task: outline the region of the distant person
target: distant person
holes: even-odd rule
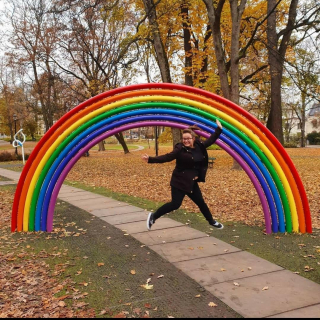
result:
[[[223,229],[223,225],[214,219],[208,207],[203,198],[198,182],[205,182],[205,178],[208,167],[208,154],[206,149],[213,144],[219,137],[222,132],[222,126],[218,118],[216,122],[218,126],[214,133],[206,140],[202,141],[196,137],[194,130],[199,130],[198,126],[192,126],[182,131],[182,143],[176,143],[173,151],[164,155],[154,157],[144,154],[141,158],[148,163],[164,163],[176,160],[176,166],[173,171],[170,184],[172,201],[161,206],[155,213],[149,213],[147,221],[147,229],[151,230],[152,225],[162,216],[174,210],[177,210],[181,205],[183,200],[186,195],[196,204],[210,225],[219,229]]]

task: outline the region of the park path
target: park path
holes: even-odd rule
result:
[[[69,203],[74,206],[85,210],[121,230],[125,230],[128,234],[147,246],[197,282],[204,288],[245,318],[320,318],[320,285],[270,262],[190,227],[169,218],[160,218],[151,230],[147,232],[146,225],[147,212],[141,208],[109,198],[69,186],[63,185],[59,194],[60,199]],[[0,182],[0,185],[13,184],[19,179],[19,173],[0,168],[0,175],[13,180]]]
[[[139,151],[145,149],[145,147],[144,146],[136,145],[134,145],[138,148],[137,149],[131,150],[129,151]]]
[[[0,146],[3,145],[7,145],[10,143],[6,141],[0,139]]]

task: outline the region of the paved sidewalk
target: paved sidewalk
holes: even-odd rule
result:
[[[8,142],[0,139],[0,145],[7,145],[11,143]]]
[[[233,246],[183,224],[168,218],[160,218],[151,230],[147,232],[146,225],[147,212],[140,208],[99,195],[69,186],[63,185],[59,194],[59,198],[75,206],[87,211],[119,229],[124,230],[136,239],[147,246],[196,281],[204,288],[245,318],[320,318],[320,285],[293,273],[254,255]],[[0,175],[12,179],[18,180],[19,173],[0,168]],[[267,291],[262,289],[268,287]],[[0,182],[1,185],[6,182]]]

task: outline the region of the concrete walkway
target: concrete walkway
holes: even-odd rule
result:
[[[146,225],[147,212],[140,208],[99,195],[69,186],[63,185],[59,194],[59,198],[96,216],[110,224],[126,232],[170,262],[200,284],[204,288],[222,301],[245,318],[320,318],[320,285],[249,253],[169,218],[160,218],[151,230],[147,232]],[[15,180],[19,179],[19,173],[0,168],[0,175]],[[5,181],[0,183],[2,185],[10,183]]]
[[[9,145],[10,143],[6,141],[2,140],[0,140],[0,145]]]

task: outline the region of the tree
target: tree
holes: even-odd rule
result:
[[[309,31],[314,28],[316,31],[320,23],[319,14],[320,16],[320,5],[318,1],[305,1],[306,5],[299,8],[302,9],[301,16],[298,20],[298,0],[292,0],[288,2],[289,8],[285,13],[275,9],[281,1],[273,0],[268,0],[268,26],[267,30],[268,40],[268,50],[271,81],[271,106],[267,126],[282,144],[283,142],[282,115],[282,110],[281,87],[283,74],[284,64],[287,52],[290,45],[293,47],[298,43],[310,36]],[[287,17],[287,23],[282,23],[283,28],[277,28],[277,16],[281,14],[286,15]],[[303,31],[302,36],[299,36],[297,41],[290,42],[291,36],[294,30]]]
[[[305,131],[306,113],[308,110],[308,105],[312,103],[317,97],[315,94],[318,87],[320,86],[319,77],[318,75],[320,70],[318,65],[320,61],[315,52],[315,51],[297,47],[294,51],[295,60],[291,64],[293,71],[291,72],[289,71],[291,77],[295,85],[298,89],[300,91],[301,103],[295,105],[294,111],[300,122],[301,132],[301,141],[300,146],[305,148]],[[312,42],[309,42],[308,48],[312,48]]]
[[[24,120],[23,130],[26,135],[31,136],[32,140],[35,140],[35,134],[37,133],[38,125],[36,120],[32,117],[28,117],[28,118]]]
[[[79,88],[73,88],[81,94],[85,94],[84,98],[92,97],[104,91],[116,88],[120,83],[129,79],[128,75],[129,73],[131,64],[137,60],[136,52],[128,50],[133,46],[138,50],[135,45],[137,40],[131,33],[130,27],[133,23],[134,19],[133,13],[130,10],[131,1],[123,1],[122,6],[119,6],[117,1],[107,6],[104,1],[96,1],[93,5],[91,0],[72,4],[64,11],[55,13],[60,26],[59,45],[62,55],[51,57],[63,72],[77,80],[79,84],[81,84]],[[130,153],[121,133],[115,135],[118,140],[121,144],[125,153]],[[104,145],[100,142],[98,150],[104,150]]]
[[[23,65],[26,69],[26,75],[32,76],[32,83],[33,91],[40,105],[40,110],[47,130],[52,126],[54,121],[56,112],[59,107],[56,102],[57,92],[56,84],[59,79],[55,69],[50,60],[50,57],[56,48],[57,37],[56,39],[57,31],[55,21],[51,19],[49,12],[50,2],[43,0],[26,0],[24,1],[16,1],[12,4],[11,13],[11,21],[14,33],[12,35],[11,41],[14,46],[13,58],[17,58],[17,62]]]
[[[152,37],[152,43],[155,51],[155,55],[157,63],[159,67],[161,76],[163,82],[168,83],[172,83],[171,76],[168,56],[163,42],[161,38],[161,34],[158,23],[157,19],[157,15],[156,6],[153,0],[143,0],[146,15],[148,18],[150,28]],[[176,129],[172,129],[173,143],[174,145],[181,140],[181,135],[180,130]]]
[[[17,130],[20,129],[26,114],[25,110],[25,106],[24,91],[22,87],[17,84],[19,78],[17,74],[17,70],[12,62],[6,58],[2,58],[0,65],[0,119],[1,123],[0,124],[2,131],[11,136],[11,141],[13,141],[15,130],[14,113],[17,117],[17,122],[18,126]]]

